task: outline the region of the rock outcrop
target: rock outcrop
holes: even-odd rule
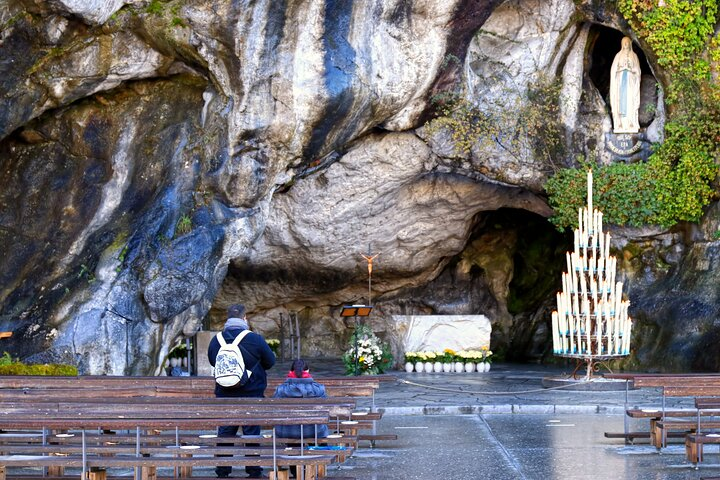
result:
[[[388,1],[346,2],[309,1],[203,2],[197,0],[84,2],[64,0],[0,0],[0,66],[0,237],[5,253],[0,259],[0,329],[15,332],[0,348],[30,361],[61,361],[77,364],[84,373],[157,374],[170,347],[201,328],[218,328],[228,303],[247,303],[256,329],[275,337],[282,315],[297,314],[303,328],[304,354],[339,354],[350,332],[337,315],[343,303],[371,300],[377,309],[370,322],[382,335],[392,314],[485,314],[493,324],[493,349],[516,359],[547,354],[547,314],[567,239],[544,220],[552,214],[543,196],[543,184],[556,166],[570,164],[577,154],[594,154],[608,162],[601,140],[610,127],[603,93],[588,72],[588,45],[603,37],[600,28],[624,29],[618,17],[591,2],[523,0]],[[425,127],[441,96],[452,93],[508,118],[527,105],[526,92],[547,77],[561,86],[555,118],[561,140],[551,154],[536,143],[476,142],[464,152],[445,130]],[[654,258],[628,255],[626,270],[636,317],[646,326],[639,338],[637,361],[709,369],[718,363],[717,357],[678,363],[663,360],[652,347],[659,330],[672,348],[680,348],[679,302],[662,295],[669,278],[641,273]],[[697,269],[717,248],[709,226],[692,240],[662,231],[649,239],[632,231],[616,246],[624,251],[660,251],[688,299],[710,284],[715,265]],[[718,299],[710,292],[682,317],[707,329],[687,351],[693,353],[715,335],[711,320]],[[661,141],[663,116],[646,117],[650,141]],[[367,265],[361,255],[369,250],[379,254],[368,294]],[[649,90],[644,96],[662,112],[662,95]],[[516,122],[503,134],[512,137],[523,127]]]

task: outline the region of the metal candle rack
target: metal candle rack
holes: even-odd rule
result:
[[[622,299],[622,282],[616,282],[617,259],[609,254],[611,234],[603,232],[602,212],[592,207],[592,171],[588,171],[588,205],[578,211],[578,227],[574,232],[574,251],[566,253],[567,270],[562,277],[562,291],[557,293],[557,311],[552,312],[553,349],[556,356],[576,359],[578,363],[574,375],[585,362],[587,380],[605,361],[629,355],[632,321],[628,314],[629,301]]]

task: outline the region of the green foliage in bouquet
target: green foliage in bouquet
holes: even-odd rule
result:
[[[366,325],[358,325],[350,339],[348,350],[343,354],[342,359],[345,366],[347,375],[351,375],[355,374],[356,364],[356,338],[357,340],[357,364],[358,374],[367,375],[373,375],[383,373],[390,368],[393,362],[393,357],[387,344],[383,342],[375,335],[370,327]]]
[[[267,342],[268,345],[276,356],[279,355],[280,341],[279,339],[268,339]]]

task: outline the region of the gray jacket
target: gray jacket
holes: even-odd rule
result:
[[[285,382],[277,386],[276,390],[273,396],[275,398],[327,398],[325,387],[321,384],[316,382],[311,378],[288,378]],[[282,425],[276,427],[276,435],[281,438],[300,438],[301,434],[300,425]],[[305,425],[303,428],[303,437],[310,442],[315,436],[315,428],[311,425]],[[328,436],[328,425],[316,425],[317,429],[317,438],[323,438]]]

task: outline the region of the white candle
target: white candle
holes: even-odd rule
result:
[[[596,340],[597,344],[596,351],[598,355],[603,355],[602,340],[603,326],[601,310],[599,305],[595,304],[595,318]]]
[[[603,228],[603,213],[599,211],[598,214],[598,233],[601,237],[602,236]]]
[[[593,202],[592,196],[593,186],[593,179],[592,170],[590,169],[588,170],[587,181],[587,200],[588,210],[592,212]]]
[[[575,231],[582,231],[583,227],[582,222],[582,208],[579,208],[578,211],[578,229]],[[576,246],[576,250],[577,252],[577,248]]]
[[[591,325],[590,312],[589,305],[586,305],[587,309],[586,308],[585,318],[586,340],[586,353],[592,356],[591,345]]]
[[[566,258],[567,272],[571,272],[572,271],[571,266],[570,252],[566,252]]]
[[[579,252],[579,246],[580,242],[579,235],[579,230],[576,229],[574,232],[574,252]]]
[[[579,294],[577,291],[573,296],[573,313],[574,315],[578,315],[580,314],[579,305]]]
[[[610,239],[611,237],[609,233],[607,233],[605,237],[605,250],[604,255],[606,258],[610,258],[610,252],[609,254],[610,244]]]
[[[552,319],[552,323],[553,345],[553,349],[555,353],[559,353],[560,349],[559,325],[558,318],[558,312],[553,311],[551,315]]]

